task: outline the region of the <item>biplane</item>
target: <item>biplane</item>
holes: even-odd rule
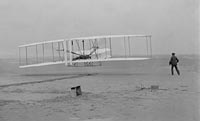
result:
[[[112,61],[116,61],[139,60],[145,60],[151,58],[152,54],[151,35],[106,35],[108,36],[103,36],[83,37],[66,39],[54,40],[40,42],[22,45],[19,46],[19,68],[35,67],[48,65],[63,64],[74,67],[79,66],[91,66],[102,65],[102,62]]]

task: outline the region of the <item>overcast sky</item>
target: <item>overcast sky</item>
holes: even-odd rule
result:
[[[197,54],[199,46],[198,37],[198,5],[197,0],[0,0],[0,13],[1,17],[0,22],[0,57],[11,56],[18,56],[18,50],[17,45],[26,44],[33,42],[38,42],[44,40],[49,40],[65,38],[100,35],[119,34],[151,34],[152,38],[153,54],[170,54],[171,52],[175,52],[179,54]]]

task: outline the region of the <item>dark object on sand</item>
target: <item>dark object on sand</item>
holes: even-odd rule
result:
[[[156,90],[160,89],[159,88],[159,85],[151,85],[151,91]]]
[[[136,90],[138,91],[145,90],[152,90],[150,91],[160,90],[159,87],[159,85],[152,85],[149,87],[148,88],[143,86],[142,84],[141,87],[137,87],[140,88]],[[163,89],[162,88],[162,90],[163,90]]]
[[[71,90],[73,94],[73,95],[78,96],[82,95],[81,86],[75,86],[77,87],[72,87]]]
[[[76,92],[77,96],[82,95],[81,86],[77,86],[76,88]]]

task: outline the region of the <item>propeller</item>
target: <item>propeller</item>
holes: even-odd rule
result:
[[[71,51],[72,55],[73,54],[77,55],[81,55],[83,54],[76,53]],[[69,50],[68,50],[67,51],[69,54],[71,52]]]
[[[83,55],[78,53],[73,52],[71,52],[72,54],[81,55]],[[56,51],[64,51],[64,49],[59,50],[58,48]],[[68,53],[71,53],[69,52],[71,51],[67,50]]]

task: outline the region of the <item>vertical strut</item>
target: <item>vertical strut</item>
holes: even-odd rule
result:
[[[43,63],[44,61],[44,43],[42,44],[43,56]]]
[[[106,48],[107,50],[106,46],[107,48],[106,37],[105,39],[105,47],[106,59],[107,57],[107,51]]]
[[[132,56],[134,56],[134,37],[132,37],[132,42],[133,40],[132,44],[133,42],[132,49],[133,47],[132,52]]]
[[[150,52],[152,58],[152,48],[151,39],[151,35],[150,38]]]
[[[19,67],[21,64],[21,58],[20,47],[19,48]]]
[[[60,42],[58,42],[58,48],[59,52],[58,50],[59,58],[59,62],[61,60],[60,49]]]
[[[128,39],[129,51],[129,56],[131,56],[131,50],[130,41],[130,37],[128,35]]]
[[[99,58],[98,53],[98,48],[95,52],[97,56],[97,60]],[[96,46],[99,47],[99,43],[97,42],[100,40],[96,39]]]
[[[70,65],[72,65],[72,40],[69,40],[68,43],[69,49],[70,61]]]
[[[93,45],[93,47],[98,47],[98,43],[97,39],[95,39]],[[98,60],[98,55],[96,50],[95,53],[96,57]],[[96,44],[96,45],[95,46],[95,44]]]
[[[89,41],[89,45],[90,49],[92,49],[91,46],[91,40],[89,39],[88,43]]]
[[[149,54],[148,49],[149,51],[148,46],[148,40],[146,35],[146,43],[147,53],[147,57]]]
[[[83,46],[83,55],[85,55],[85,49],[84,44],[84,40],[82,40]]]
[[[73,40],[71,41],[72,47],[72,52],[74,52],[74,44]],[[74,55],[72,55],[72,58],[74,58]]]
[[[112,58],[112,49],[111,46],[112,47],[111,43],[112,45],[111,38],[110,36],[109,40],[110,46],[110,55]]]
[[[67,48],[66,44],[68,44],[66,42],[68,41],[64,40],[63,42],[64,46],[63,50],[64,48],[64,55],[65,61],[65,65],[68,65],[67,54]]]
[[[64,45],[62,41],[61,43],[63,52],[62,55],[62,61],[64,61]]]
[[[80,54],[82,54],[81,49],[79,45],[79,41],[77,40],[76,39],[76,44],[80,52]],[[72,42],[72,47],[73,45],[73,40]]]
[[[38,64],[38,55],[37,44],[36,45],[36,61]]]
[[[26,66],[28,64],[28,60],[27,55],[28,57],[27,52],[27,47],[25,47],[26,51]]]
[[[52,49],[53,61],[54,63],[54,50],[53,41],[52,43]]]
[[[126,51],[126,47],[125,36],[124,37],[124,47],[125,53],[125,57],[127,57]]]

